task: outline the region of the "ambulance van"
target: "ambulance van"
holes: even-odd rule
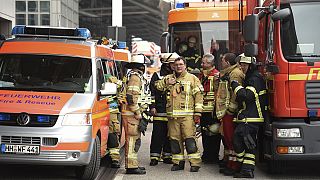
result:
[[[107,60],[114,60],[113,50],[89,40],[90,36],[90,30],[83,28],[57,28],[45,27],[17,26],[12,29],[13,38],[3,41],[0,45],[0,163],[36,164],[45,165],[75,166],[75,173],[78,179],[95,179],[99,171],[101,158],[106,155],[109,119],[109,113],[108,96],[116,94],[116,84],[105,83],[102,59]]]

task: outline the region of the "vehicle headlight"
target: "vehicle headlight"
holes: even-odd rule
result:
[[[300,129],[298,128],[292,128],[290,129],[276,129],[277,133],[277,137],[280,138],[300,138],[301,136]]]
[[[66,126],[77,125],[81,126],[82,125],[92,125],[92,119],[91,114],[66,114],[63,119],[62,124],[62,125]]]

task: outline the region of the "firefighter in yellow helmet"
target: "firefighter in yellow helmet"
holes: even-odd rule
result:
[[[225,157],[224,158],[224,164],[221,168],[220,172],[227,176],[232,176],[239,168],[239,163],[237,163],[233,146],[234,125],[233,121],[234,115],[236,112],[238,106],[235,100],[235,96],[232,92],[230,82],[235,80],[242,84],[244,79],[244,74],[241,70],[239,65],[237,61],[238,57],[233,53],[227,53],[223,55],[221,62],[222,68],[220,75],[220,79],[218,91],[217,95],[216,110],[217,118],[222,120],[223,133],[224,153]]]
[[[196,124],[200,125],[200,119],[203,107],[203,88],[199,79],[186,71],[186,62],[181,56],[175,60],[175,70],[173,74],[167,76],[156,83],[157,90],[168,91],[167,104],[168,126],[169,136],[170,140],[173,165],[171,171],[183,170],[185,165],[184,154],[184,143],[185,145],[191,167],[190,172],[198,172],[200,167],[201,159],[197,143],[196,134]]]
[[[143,118],[142,114],[145,109],[145,104],[141,103],[147,98],[146,81],[143,75],[145,71],[146,58],[142,55],[133,55],[130,62],[126,66],[126,68],[131,69],[126,76],[123,81],[123,87],[120,93],[124,94],[126,103],[123,103],[121,107],[122,111],[122,116],[123,124],[125,131],[125,166],[127,174],[145,174],[146,172],[144,167],[139,167],[137,154],[141,144],[141,133],[145,133],[147,126],[147,121]]]
[[[150,109],[153,116],[153,127],[150,148],[150,166],[154,166],[158,164],[158,161],[162,158],[164,163],[168,164],[172,164],[170,144],[168,136],[168,126],[167,128],[168,120],[166,110],[166,100],[167,92],[160,91],[156,89],[155,85],[156,81],[160,80],[167,75],[172,74],[174,69],[174,60],[180,56],[176,53],[165,53],[161,54],[161,67],[160,72],[155,72],[151,78],[150,85],[151,95],[155,97],[155,102],[150,105]]]
[[[119,104],[116,96],[110,96],[108,101],[110,105],[109,104],[110,113],[110,117],[109,130],[107,146],[108,148],[110,157],[112,161],[111,166],[111,168],[120,168],[120,162],[119,164],[120,158],[120,139],[119,139],[121,131],[120,130],[120,122],[118,118],[119,112],[120,114],[119,108]],[[115,77],[109,74],[106,74],[105,77],[106,81],[112,83],[117,84],[118,89],[119,91],[122,85],[122,81],[119,80]]]
[[[255,178],[253,173],[255,165],[255,153],[257,141],[257,135],[259,127],[264,121],[264,118],[266,114],[267,103],[266,88],[265,82],[262,76],[259,72],[256,65],[256,60],[254,57],[250,57],[242,56],[240,60],[240,65],[242,70],[245,74],[244,82],[242,87],[237,81],[231,81],[231,86],[233,91],[236,96],[236,100],[239,106],[239,110],[237,116],[235,119],[236,126],[234,134],[233,144],[237,159],[241,164],[241,169],[239,173],[234,174],[234,178]]]

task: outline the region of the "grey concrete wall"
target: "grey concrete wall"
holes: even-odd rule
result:
[[[0,34],[4,34],[6,37],[10,37],[11,32],[12,28],[15,24],[15,0],[0,0]]]

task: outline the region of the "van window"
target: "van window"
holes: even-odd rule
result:
[[[32,55],[24,55],[0,55],[0,89],[40,91],[63,92],[76,92],[81,93],[88,92],[92,92],[91,85],[92,65],[90,59],[58,56]]]
[[[104,82],[105,82],[103,69],[101,60],[98,60],[97,63],[97,86],[98,90],[101,90],[103,86],[102,86]]]

